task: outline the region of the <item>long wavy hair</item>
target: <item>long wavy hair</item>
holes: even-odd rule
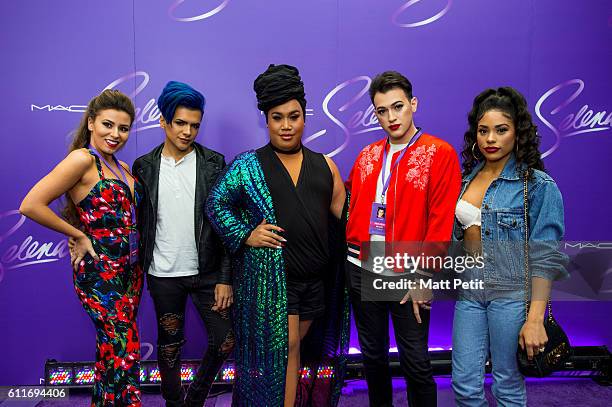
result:
[[[100,111],[111,109],[126,112],[130,117],[130,126],[133,122],[135,117],[135,109],[133,104],[129,97],[117,90],[107,89],[89,101],[86,111],[83,115],[79,125],[75,132],[68,151],[69,153],[75,150],[88,147],[91,137],[91,132],[88,127],[88,119],[95,120]],[[78,228],[82,227],[76,207],[68,193],[64,195],[65,203],[62,213],[63,218],[72,225]]]
[[[479,94],[474,100],[472,108],[468,115],[469,128],[464,135],[464,146],[461,154],[463,159],[463,176],[468,175],[479,162],[484,159],[476,144],[478,123],[486,112],[494,110],[509,115],[514,123],[516,142],[514,153],[517,163],[525,165],[529,169],[536,169],[545,171],[539,148],[540,144],[540,138],[537,132],[537,126],[533,123],[532,118],[528,110],[526,101],[522,94],[511,87],[501,87],[497,89],[488,89]]]

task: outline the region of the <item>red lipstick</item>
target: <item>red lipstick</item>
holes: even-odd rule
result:
[[[118,142],[116,143],[109,142],[109,140],[105,140],[106,145],[110,148],[114,150],[115,149],[117,148],[119,144]]]

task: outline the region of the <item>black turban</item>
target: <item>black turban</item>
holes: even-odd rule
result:
[[[272,108],[285,103],[295,98],[301,106],[305,116],[306,102],[304,88],[298,69],[289,65],[277,65],[271,64],[266,71],[258,76],[254,83],[254,90],[256,94],[259,109],[266,113]]]

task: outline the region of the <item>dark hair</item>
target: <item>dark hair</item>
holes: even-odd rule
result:
[[[374,103],[374,96],[378,93],[385,93],[392,89],[398,88],[403,90],[409,100],[413,98],[412,91],[412,83],[404,76],[396,71],[386,71],[376,76],[370,85],[369,91],[369,95],[372,103]]]
[[[264,112],[267,123],[268,119],[268,111],[273,108],[294,99],[301,105],[304,121],[306,118],[306,103],[304,86],[297,68],[293,66],[284,64],[278,65],[271,64],[266,70],[255,79],[253,86],[257,99],[259,109]]]
[[[199,92],[189,85],[178,81],[169,81],[164,88],[158,99],[157,104],[164,119],[167,123],[171,125],[176,109],[181,106],[193,110],[198,110],[203,112],[205,104],[205,98],[202,93]]]
[[[135,109],[133,104],[129,97],[117,90],[111,89],[107,89],[89,101],[86,111],[83,115],[69,147],[69,152],[82,148],[88,147],[90,141],[91,135],[88,124],[89,119],[95,120],[100,111],[111,109],[126,112],[130,117],[130,126],[133,122],[135,117]],[[80,222],[75,205],[67,192],[65,198],[66,202],[62,214],[65,220],[76,227],[80,227]]]
[[[488,89],[479,94],[474,100],[472,108],[468,115],[468,121],[469,127],[464,136],[464,146],[461,154],[463,159],[463,174],[468,175],[482,158],[473,156],[472,148],[476,142],[478,122],[486,112],[493,110],[499,111],[510,116],[514,124],[517,147],[516,156],[517,163],[522,164],[531,169],[545,170],[539,149],[540,138],[537,132],[537,126],[533,123],[532,118],[528,110],[527,103],[522,94],[510,87],[501,87],[497,89]],[[476,154],[479,154],[479,150],[475,148]]]

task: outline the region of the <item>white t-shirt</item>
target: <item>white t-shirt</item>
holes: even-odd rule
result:
[[[194,275],[198,274],[198,256],[195,238],[195,221],[194,217],[196,170],[196,152],[193,150],[177,162],[171,157],[161,156],[158,191],[158,200],[156,234],[152,261],[148,272],[152,275],[158,277],[177,277]]]

